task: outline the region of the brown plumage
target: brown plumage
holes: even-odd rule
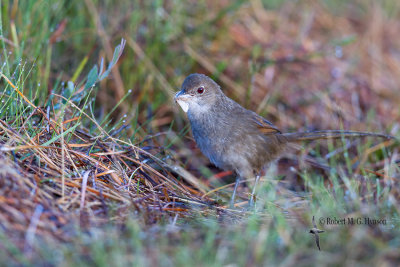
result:
[[[174,98],[187,114],[190,122],[194,138],[199,148],[210,160],[214,164],[221,169],[234,171],[238,177],[232,198],[233,202],[237,186],[240,178],[257,177],[257,182],[261,170],[265,165],[278,157],[286,148],[289,143],[308,140],[370,136],[386,138],[393,138],[388,135],[364,132],[340,131],[323,131],[288,133],[283,133],[271,123],[254,112],[244,108],[224,94],[217,83],[205,75],[199,74],[191,74],[184,81],[180,90]]]

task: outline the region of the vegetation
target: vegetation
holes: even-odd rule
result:
[[[8,266],[42,265],[76,266],[97,265],[101,266],[152,265],[172,266],[269,265],[392,265],[400,262],[400,174],[399,141],[366,139],[308,143],[286,155],[268,169],[257,190],[256,208],[250,209],[247,204],[252,180],[241,186],[235,210],[227,208],[235,177],[212,166],[196,147],[184,116],[171,98],[187,74],[198,72],[210,75],[222,86],[227,95],[267,118],[284,131],[323,129],[345,129],[388,133],[400,140],[400,40],[395,37],[400,30],[400,2],[395,0],[375,1],[327,1],[323,0],[295,1],[274,0],[232,1],[117,1],[105,0],[66,1],[1,1],[0,24],[0,211],[0,262]],[[314,237],[309,232],[313,215],[319,228],[326,231],[320,234],[321,251],[316,247]]]

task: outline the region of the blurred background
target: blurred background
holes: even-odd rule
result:
[[[224,93],[242,105],[265,117],[283,131],[335,129],[381,132],[400,137],[400,0],[36,0],[36,1],[1,0],[0,53],[1,73],[15,83],[25,96],[35,105],[54,112],[64,111],[53,96],[56,93],[73,100],[76,105],[96,119],[107,132],[166,161],[182,166],[211,190],[226,183],[215,182],[226,175],[211,165],[199,151],[191,137],[186,116],[172,100],[187,74],[204,73],[220,84]],[[352,265],[355,262],[389,266],[398,260],[399,230],[398,150],[394,142],[372,147],[372,142],[355,141],[338,146],[310,144],[303,153],[318,157],[324,154],[323,162],[309,173],[294,159],[281,159],[271,181],[260,188],[261,214],[245,214],[241,220],[226,211],[201,210],[199,215],[185,209],[157,213],[147,207],[136,217],[137,203],[118,202],[129,192],[105,175],[104,184],[115,198],[106,205],[100,193],[90,195],[94,208],[79,218],[80,232],[67,223],[75,222],[80,193],[73,185],[67,190],[74,202],[73,206],[59,201],[60,172],[44,172],[43,176],[34,176],[43,190],[39,199],[32,200],[31,207],[13,199],[16,194],[14,184],[0,201],[14,207],[8,209],[0,232],[0,258],[12,259],[12,264],[29,264],[29,258],[51,265],[73,265],[82,261],[89,265],[137,263],[138,265],[224,264],[253,265],[276,264],[308,266],[314,262]],[[311,226],[311,213],[323,216],[377,216],[394,219],[388,227],[329,228],[331,238],[321,237],[326,254],[316,254],[315,243],[306,230]],[[4,78],[0,82],[0,118],[14,127],[26,126],[21,118],[30,111]],[[33,203],[51,199],[47,202],[57,215],[48,215],[46,224],[39,225],[36,257],[27,253],[26,243],[33,244],[31,233],[32,218],[36,211]],[[112,61],[115,46],[123,39],[127,42],[121,56],[108,77],[98,82],[94,88],[85,88],[92,66]],[[92,121],[82,119],[79,129],[100,139],[105,136]],[[2,231],[11,229],[23,233],[15,240],[15,248]],[[230,191],[210,194],[218,204],[229,198]],[[10,153],[6,156],[21,165],[28,156]],[[0,143],[8,142],[7,130],[0,130]],[[182,182],[177,173],[164,174]],[[67,109],[66,119],[78,114]],[[14,198],[18,199],[29,194],[29,190]],[[116,170],[124,169],[118,164],[110,166]],[[168,192],[158,192],[158,201]],[[200,198],[199,191],[187,191]],[[81,182],[72,172],[71,180]],[[391,153],[381,152],[389,146]],[[143,177],[137,178],[138,189]],[[328,171],[322,164],[330,163]],[[96,227],[106,225],[100,232]],[[6,186],[8,179],[0,180]]]
[[[176,116],[177,109],[170,100],[173,93],[178,90],[184,78],[192,72],[204,73],[216,79],[226,94],[248,108],[252,108],[284,130],[303,129],[322,129],[342,127],[346,129],[384,131],[398,126],[400,95],[399,83],[400,75],[400,41],[396,36],[399,31],[399,17],[400,3],[394,0],[376,1],[286,1],[282,0],[264,1],[117,1],[84,1],[2,1],[2,35],[7,41],[2,45],[11,53],[1,55],[14,60],[14,64],[27,63],[27,67],[34,63],[37,70],[27,79],[26,84],[31,87],[38,87],[35,101],[40,102],[40,96],[45,96],[50,90],[58,90],[59,81],[83,81],[94,63],[99,63],[101,58],[111,61],[113,49],[124,37],[127,41],[126,49],[109,79],[101,83],[97,92],[96,103],[100,113],[111,110],[131,88],[132,92],[113,114],[113,118],[127,114],[128,118],[138,117],[138,122],[142,124],[152,117],[149,127],[156,129],[168,128],[172,120],[178,120],[180,128],[182,115]]]

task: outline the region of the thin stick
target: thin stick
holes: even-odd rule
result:
[[[61,169],[62,187],[62,199],[64,199],[65,189],[65,154],[64,137],[64,128],[62,124],[61,126]],[[61,122],[62,120],[63,122],[64,117],[62,114]]]

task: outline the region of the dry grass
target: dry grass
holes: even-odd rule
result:
[[[59,95],[54,95],[63,98],[71,105],[62,112],[44,111],[38,107],[34,107],[26,119],[17,127],[13,127],[14,121],[0,121],[0,133],[3,141],[0,149],[2,168],[1,173],[2,191],[1,206],[4,225],[7,229],[22,236],[34,219],[35,211],[39,208],[40,213],[35,215],[40,222],[34,230],[39,234],[51,233],[59,238],[67,239],[60,230],[73,219],[101,221],[107,221],[109,217],[107,205],[111,201],[118,203],[118,208],[124,210],[128,209],[150,214],[149,223],[166,212],[183,212],[188,210],[189,206],[208,207],[212,205],[212,201],[202,195],[211,189],[199,180],[188,173],[181,167],[169,164],[152,154],[164,154],[163,150],[156,152],[148,148],[135,145],[114,137],[125,125],[109,134],[88,115],[72,102]],[[95,123],[102,134],[98,136],[93,136],[75,128],[80,124],[81,118],[77,113],[79,113]],[[33,126],[26,123],[34,117],[38,122]],[[35,136],[29,136],[25,133],[32,131],[36,132]],[[178,180],[175,174],[182,174],[183,180]],[[74,216],[75,211],[79,211],[80,216]]]
[[[249,188],[240,188],[238,210],[226,209],[232,187],[230,173],[219,171],[204,158],[189,135],[183,116],[169,99],[186,75],[192,72],[201,72],[213,76],[228,95],[247,107],[261,114],[285,131],[320,129],[344,129],[383,132],[400,138],[400,40],[395,37],[400,30],[400,7],[396,1],[379,4],[372,1],[337,2],[337,6],[326,1],[288,1],[276,8],[268,8],[258,0],[234,3],[205,1],[194,7],[182,2],[179,8],[169,3],[164,4],[162,12],[147,13],[151,8],[144,3],[96,6],[92,0],[86,0],[84,6],[88,13],[78,13],[93,23],[82,41],[85,58],[81,60],[65,53],[82,48],[74,44],[64,50],[57,47],[57,40],[66,41],[82,28],[69,30],[69,26],[77,21],[59,18],[59,27],[48,36],[50,53],[58,51],[51,64],[28,71],[48,86],[35,93],[29,77],[19,67],[11,74],[3,66],[1,85],[5,89],[0,96],[14,113],[1,108],[0,127],[0,217],[2,248],[11,251],[8,239],[28,259],[35,259],[41,248],[34,241],[74,243],[83,231],[91,232],[112,222],[119,227],[113,234],[128,228],[133,216],[140,219],[140,227],[158,242],[142,241],[147,257],[161,265],[169,265],[159,259],[164,255],[174,255],[175,262],[188,263],[191,259],[197,264],[210,253],[221,264],[227,264],[240,255],[243,265],[275,263],[285,258],[288,265],[298,262],[306,264],[321,258],[307,252],[303,234],[295,230],[309,227],[311,214],[347,216],[388,216],[394,228],[398,226],[400,199],[399,184],[400,174],[399,141],[359,140],[343,143],[310,143],[295,157],[285,156],[269,174],[259,193],[259,206],[257,212],[239,210],[247,203]],[[354,262],[366,255],[378,265],[399,261],[393,251],[400,243],[397,233],[374,227],[354,228],[341,229],[340,236],[324,241],[323,247],[332,264]],[[78,82],[89,58],[99,49],[98,57],[113,62],[112,43],[122,37],[128,40],[124,53],[116,66],[109,70],[113,79],[96,80],[99,92],[95,103],[88,100],[95,95],[85,81]],[[21,46],[11,30],[3,38],[3,45],[17,54]],[[143,8],[145,17],[130,25],[130,15],[115,16],[128,10],[138,16],[136,4]],[[152,235],[152,225],[179,227],[168,230],[167,236]],[[59,74],[58,62],[75,62],[76,69]],[[69,95],[65,94],[67,86],[56,87],[60,81],[74,81],[75,91]],[[199,225],[198,219],[218,218],[212,227]],[[15,263],[28,264],[16,253],[10,256]],[[160,13],[161,22],[153,24],[147,18]],[[27,49],[20,52],[30,60],[33,52]],[[181,253],[180,246],[189,249],[187,260]],[[251,216],[263,222],[252,228]],[[18,7],[10,16],[18,23]],[[179,233],[189,226],[189,238]],[[15,28],[13,19],[3,27]],[[354,247],[353,258],[344,254]],[[194,251],[204,256],[189,257]],[[232,254],[220,252],[229,247]],[[125,88],[134,88],[132,93],[126,93]],[[241,248],[244,239],[250,246]],[[270,247],[270,254],[265,252],[264,245]],[[82,257],[89,253],[85,245]],[[343,249],[336,247],[347,242]]]

